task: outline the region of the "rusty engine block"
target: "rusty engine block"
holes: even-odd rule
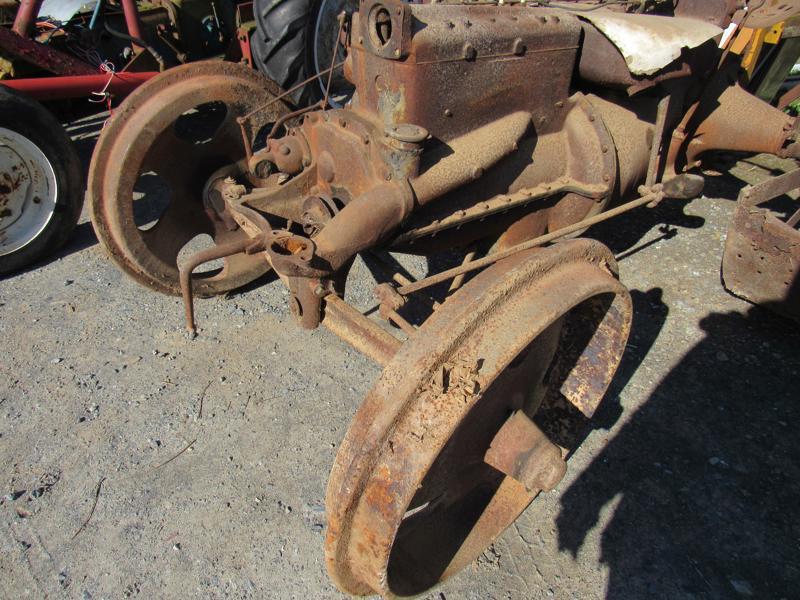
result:
[[[635,193],[640,185],[671,178],[698,163],[697,156],[712,148],[785,153],[794,139],[794,120],[746,93],[730,74],[720,74],[706,87],[704,79],[715,74],[716,45],[713,40],[683,54],[678,70],[665,70],[650,78],[633,78],[623,60],[612,66],[605,59],[618,51],[593,27],[563,9],[505,9],[490,5],[414,5],[386,2],[364,2],[354,18],[345,72],[358,91],[350,108],[305,114],[301,122],[248,158],[250,174],[292,178],[278,188],[268,178],[227,205],[240,226],[262,241],[272,267],[287,278],[302,325],[315,328],[321,316],[319,285],[342,269],[358,252],[381,245],[412,253],[425,253],[495,237],[494,248],[499,250],[601,213],[610,203]],[[267,228],[237,211],[240,205],[302,225],[314,235],[306,237]]]
[[[796,120],[751,96],[739,84],[736,67],[717,46],[738,5],[731,1],[633,3],[645,12],[600,8],[593,2],[528,3],[408,4],[393,0],[362,0],[356,13],[342,18],[339,37],[348,52],[321,77],[341,67],[357,91],[345,108],[289,106],[284,91],[243,66],[202,62],[171,70],[141,87],[125,101],[104,131],[92,161],[89,190],[97,235],[120,267],[142,283],[162,292],[185,295],[189,327],[194,330],[192,299],[242,286],[272,268],[290,291],[291,309],[304,328],[323,325],[386,367],[356,415],[332,469],[327,496],[327,565],[337,587],[354,594],[414,595],[470,564],[539,494],[555,487],[620,362],[630,328],[631,302],[609,250],[593,240],[571,239],[593,224],[639,206],[700,195],[703,179],[689,172],[707,150],[728,149],[796,156]],[[382,327],[343,301],[347,274],[357,254],[387,250],[425,255],[464,248],[464,264],[415,282],[396,272],[375,289],[381,316],[395,327]],[[151,224],[139,219],[141,182],[158,175],[170,190],[169,204]],[[198,234],[210,234],[215,244],[178,266],[178,252]],[[410,298],[428,307],[429,317],[416,326],[401,314]],[[185,125],[204,110],[214,118],[213,128]],[[216,258],[225,260],[222,269],[193,275],[193,269]],[[423,293],[450,282],[434,299]],[[747,18],[772,18],[754,9]],[[646,38],[652,47],[630,49]]]

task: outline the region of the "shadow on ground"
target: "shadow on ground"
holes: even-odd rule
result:
[[[712,313],[700,322],[705,338],[689,350],[578,479],[563,494],[557,523],[560,548],[576,555],[607,502],[618,501],[613,517],[602,533],[602,562],[609,568],[608,599],[663,598],[793,598],[800,584],[800,501],[800,449],[794,424],[800,419],[800,397],[798,386],[800,330],[792,323],[755,306],[746,313]],[[649,341],[666,315],[666,308],[653,293],[638,296],[634,334]],[[614,387],[619,391],[627,380],[626,370],[640,364],[651,345],[633,343]]]

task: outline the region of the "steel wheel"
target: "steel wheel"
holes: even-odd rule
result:
[[[45,230],[55,213],[58,190],[55,172],[52,165],[42,150],[26,137],[12,130],[0,126],[0,177],[3,195],[0,204],[3,214],[0,218],[0,257],[18,251],[33,241]],[[26,185],[19,184],[13,185],[16,173],[20,174],[16,179],[21,179]]]
[[[9,273],[28,265],[59,248],[74,230],[83,204],[83,175],[79,159],[67,134],[60,122],[41,104],[13,90],[0,86],[0,273]]]
[[[89,185],[92,219],[99,238],[111,256],[123,270],[143,284],[163,293],[179,294],[178,256],[182,249],[200,235],[207,234],[216,246],[241,239],[245,234],[203,201],[203,189],[212,174],[243,159],[245,150],[237,118],[266,103],[281,92],[276,85],[251,69],[238,64],[207,61],[176,67],[144,84],[125,100],[104,130],[97,145],[90,168]],[[219,270],[193,276],[193,288],[197,295],[214,295],[242,286],[266,272],[268,266],[262,257],[239,254],[226,259]],[[271,123],[290,110],[278,101],[247,124],[251,142]]]
[[[326,544],[327,569],[339,588],[348,593],[410,596],[420,593],[468,565],[512,523],[542,489],[551,489],[565,472],[564,460],[578,443],[581,430],[598,405],[620,361],[630,328],[631,304],[627,291],[611,273],[616,266],[610,252],[598,242],[575,240],[512,257],[484,271],[438,309],[388,365],[358,411],[346,435],[332,469],[327,492],[328,530]]]

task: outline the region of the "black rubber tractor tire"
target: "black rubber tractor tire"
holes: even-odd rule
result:
[[[0,127],[23,139],[22,145],[32,144],[49,164],[44,167],[51,174],[55,188],[49,201],[54,200],[55,204],[49,217],[40,230],[34,234],[20,247],[0,255],[0,273],[9,273],[24,268],[56,250],[66,242],[74,230],[83,206],[85,178],[82,166],[75,149],[64,128],[54,115],[38,102],[0,84]],[[0,209],[8,212],[7,181],[0,181],[3,187],[0,191]],[[0,178],[4,179],[8,174],[0,173]],[[31,201],[38,203],[42,200],[37,198]]]
[[[315,50],[317,23],[323,8],[327,3],[323,0],[255,0],[254,9],[256,20],[256,29],[251,38],[251,50],[256,68],[279,85],[283,90],[289,90],[318,72],[315,63]],[[323,98],[323,82],[313,81],[289,95],[297,106],[303,107]],[[345,0],[340,4],[347,4],[357,8],[357,2]],[[335,30],[329,29],[327,37],[335,38]],[[351,90],[339,97],[348,98]]]

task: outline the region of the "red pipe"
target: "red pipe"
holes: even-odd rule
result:
[[[17,34],[24,37],[28,37],[32,29],[41,7],[43,0],[22,0],[16,14],[12,29]]]
[[[0,84],[24,93],[37,100],[50,100],[70,98],[89,97],[92,92],[100,92],[104,89],[114,95],[126,95],[143,83],[158,74],[158,72],[121,72],[115,74],[106,88],[105,87],[109,80],[109,74],[86,75],[4,80]]]
[[[135,38],[142,40],[144,39],[142,34],[136,0],[122,0],[122,6],[125,18],[127,30],[129,35]]]

